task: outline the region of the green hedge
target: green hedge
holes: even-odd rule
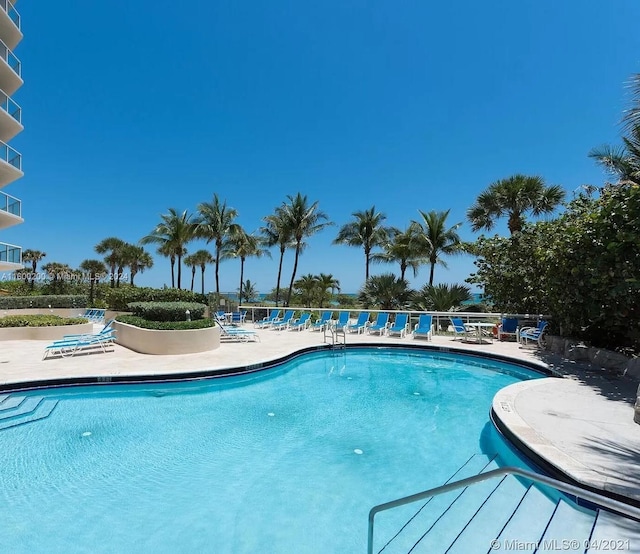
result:
[[[206,306],[202,304],[190,302],[133,302],[128,304],[128,309],[133,312],[133,315],[152,321],[169,321],[174,322],[186,320],[185,312],[189,310],[191,320],[203,319]]]
[[[215,322],[210,319],[200,319],[193,321],[151,321],[137,316],[129,315],[121,315],[116,318],[117,321],[145,329],[160,330],[178,330],[201,329],[215,326]]]
[[[84,324],[89,322],[86,318],[63,318],[55,315],[45,314],[38,314],[34,315],[13,315],[0,318],[0,327],[4,328],[13,327],[39,327],[58,326]]]
[[[136,302],[193,302],[206,304],[206,296],[181,289],[156,289],[148,287],[140,287],[122,286],[118,288],[109,289],[105,294],[105,300],[110,309],[118,311],[127,311],[129,303]]]
[[[88,297],[85,295],[44,295],[42,296],[4,296],[0,297],[0,309],[5,310],[9,309],[44,308],[86,308],[88,305]]]

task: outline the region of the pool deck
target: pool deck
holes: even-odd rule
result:
[[[493,407],[496,415],[515,437],[544,460],[571,479],[595,489],[612,492],[640,502],[640,426],[633,421],[633,406],[637,384],[589,365],[572,363],[555,356],[509,342],[497,342],[478,344],[455,341],[449,336],[435,336],[432,341],[347,334],[347,344],[421,344],[447,348],[462,352],[491,353],[517,360],[524,360],[550,368],[565,378],[550,378],[522,382],[505,388],[496,395]],[[203,353],[159,356],[140,354],[115,344],[113,352],[79,355],[69,358],[41,359],[48,341],[2,341],[0,353],[0,386],[30,381],[65,378],[157,375],[239,367],[276,360],[304,348],[323,346],[323,332],[275,330],[258,330],[262,342],[224,342],[218,349]],[[254,329],[250,323],[245,328]]]

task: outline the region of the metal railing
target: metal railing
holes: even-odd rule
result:
[[[3,41],[0,40],[0,56],[18,76],[21,76],[21,62],[6,45]]]
[[[425,499],[465,487],[496,477],[511,475],[518,476],[537,483],[542,484],[575,497],[580,498],[629,518],[640,521],[640,509],[634,507],[593,492],[583,488],[565,483],[552,478],[515,467],[509,466],[483,473],[408,496],[375,506],[369,511],[368,526],[368,545],[367,550],[368,554],[373,554],[374,519],[376,514],[397,507]]]
[[[7,13],[10,19],[11,19],[18,29],[20,29],[20,16],[19,14],[13,5],[9,0],[0,0],[0,8]]]
[[[21,200],[14,197],[3,192],[0,192],[0,210],[14,215],[21,218]]]
[[[5,243],[0,243],[0,262],[7,262],[11,263],[22,264],[22,248],[18,246],[12,245]]]
[[[4,161],[21,171],[22,171],[22,159],[21,154],[11,147],[4,142],[0,141],[0,160]]]
[[[5,93],[0,89],[0,109],[4,110],[7,113],[12,117],[19,123],[21,123],[21,107],[14,101]]]

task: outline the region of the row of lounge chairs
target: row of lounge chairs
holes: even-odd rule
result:
[[[355,322],[351,322],[350,313],[345,311],[339,312],[338,320],[334,320],[332,311],[324,311],[315,323],[310,320],[311,314],[304,312],[298,319],[294,319],[295,310],[286,310],[283,315],[281,310],[271,310],[268,316],[254,323],[255,327],[261,329],[286,330],[299,330],[308,329],[312,331],[321,331],[327,328],[333,328],[346,333],[371,334],[405,337],[409,332],[409,315],[405,313],[397,314],[393,323],[389,321],[390,315],[385,312],[378,313],[375,321],[370,321],[370,312],[360,312]],[[428,314],[421,314],[411,334],[414,338],[421,336],[431,340],[433,331],[432,316]]]

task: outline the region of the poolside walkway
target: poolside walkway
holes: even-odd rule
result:
[[[637,384],[587,365],[571,363],[554,356],[523,348],[512,342],[495,342],[488,344],[461,343],[449,337],[436,336],[430,341],[347,334],[347,344],[425,344],[469,352],[486,352],[547,366],[566,377],[562,380],[551,378],[517,383],[500,391],[494,400],[494,409],[499,417],[515,435],[539,455],[575,480],[598,489],[615,492],[640,501],[640,425],[633,423],[633,405]],[[47,341],[5,341],[0,344],[0,385],[53,378],[166,374],[244,366],[277,359],[306,347],[323,345],[323,334],[319,332],[258,330],[262,342],[223,343],[219,349],[197,354],[157,356],[140,354],[115,344],[114,352],[74,356],[70,358],[41,360]]]

